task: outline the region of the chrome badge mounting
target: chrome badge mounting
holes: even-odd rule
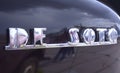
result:
[[[118,33],[116,29],[114,28],[97,28],[94,30],[91,28],[87,28],[83,30],[85,31],[81,31],[77,28],[70,28],[68,32],[70,37],[70,41],[69,41],[65,43],[57,43],[53,44],[51,43],[47,44],[49,43],[44,43],[43,39],[47,36],[43,33],[48,29],[46,28],[34,28],[33,37],[34,35],[34,43],[32,44],[28,44],[29,36],[25,29],[21,28],[9,28],[9,37],[10,35],[9,40],[10,38],[9,42],[10,41],[8,46],[5,46],[5,49],[8,50],[16,50],[31,49],[37,49],[52,48],[68,47],[74,47],[89,46],[105,45],[117,44]],[[40,41],[40,44],[36,44],[37,41]],[[96,41],[97,36],[95,35],[98,35],[98,41]],[[83,39],[82,43],[81,41],[80,37],[81,38]],[[97,32],[98,34],[95,33]]]

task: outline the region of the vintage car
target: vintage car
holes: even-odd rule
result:
[[[0,73],[119,73],[120,61],[119,56],[120,58],[120,18],[118,14],[108,6],[97,0],[1,0],[0,5]]]

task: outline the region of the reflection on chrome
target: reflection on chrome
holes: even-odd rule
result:
[[[95,31],[92,29],[88,28],[86,29],[85,29],[82,35],[85,43],[89,44],[94,42],[95,40]]]
[[[110,42],[117,42],[118,34],[117,30],[115,28],[111,28],[110,30],[109,28],[108,34],[108,38]]]
[[[44,33],[43,35],[43,31],[46,31],[46,28],[34,28],[34,46],[38,40],[39,42],[40,40],[40,44],[43,44],[43,39],[46,37]]]
[[[105,28],[97,28],[96,32],[97,30],[99,34],[98,33],[99,37],[99,42],[104,42],[105,40],[105,32],[108,30]]]
[[[78,34],[79,30],[78,28],[71,28],[70,30],[69,28],[69,33],[71,41],[71,43],[79,43],[79,38]]]
[[[89,46],[105,45],[117,44],[118,32],[115,28],[97,28],[93,30],[92,28],[87,28],[82,30],[84,30],[83,32],[77,28],[70,28],[68,32],[70,36],[70,43],[69,41],[65,43],[54,43],[56,44],[48,43],[44,43],[43,39],[45,38],[45,34],[42,32],[46,31],[47,28],[34,28],[34,40],[33,44],[27,44],[29,38],[28,38],[29,36],[25,29],[19,28],[9,28],[9,30],[10,42],[8,46],[5,46],[5,49],[8,50],[16,50],[31,49],[38,49],[51,48],[55,48],[70,47],[74,47]],[[36,42],[37,42],[40,41],[40,44],[36,44]],[[81,34],[82,32],[82,37],[80,34],[79,36],[79,32]],[[83,41],[81,41],[82,39],[80,38],[83,38]],[[97,41],[94,39],[98,39]],[[98,37],[95,36],[98,35]]]
[[[9,32],[10,36],[10,47],[16,47],[25,46],[27,44],[28,40],[28,35],[26,31],[24,29],[20,28],[9,28],[10,34]]]

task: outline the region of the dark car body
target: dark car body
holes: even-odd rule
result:
[[[22,28],[26,30],[29,36],[29,39],[27,44],[33,44],[33,31],[31,31],[35,28],[47,28],[47,30],[43,32],[46,34],[46,38],[44,39],[44,43],[56,43],[65,43],[70,41],[70,37],[68,31],[71,28],[77,27],[78,28],[94,28],[92,29],[101,28],[108,28],[115,27],[118,32],[119,35],[120,33],[120,19],[118,15],[110,8],[107,6],[96,0],[35,0],[37,1],[31,0],[2,0],[0,3],[0,73],[12,73],[17,69],[19,69],[19,67],[28,57],[32,57],[34,56],[40,58],[42,58],[39,65],[40,67],[40,71],[43,73],[98,73],[102,72],[109,73],[109,72],[104,71],[105,68],[112,65],[112,64],[116,62],[116,60],[118,57],[119,50],[119,46],[120,42],[119,41],[119,36],[117,44],[105,45],[87,46],[83,46],[75,47],[77,46],[67,47],[58,47],[48,48],[50,47],[44,48],[39,48],[35,49],[33,48],[25,49],[21,49],[17,50],[17,49],[12,50],[12,48],[6,49],[6,46],[8,46],[10,41],[9,36],[9,28]],[[67,56],[66,52],[73,47],[74,47],[74,54],[67,57],[65,56]],[[116,73],[118,72],[114,72],[115,71],[111,69],[111,73]],[[62,55],[62,59],[61,57],[60,55]]]
[[[104,2],[106,4],[116,11],[119,15],[120,13],[120,4],[119,6],[120,1],[118,0],[98,0]]]

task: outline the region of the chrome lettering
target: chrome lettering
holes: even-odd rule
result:
[[[105,40],[105,32],[108,30],[104,28],[97,28],[96,31],[98,31],[99,35],[99,42],[104,42]]]
[[[79,43],[79,37],[77,32],[79,32],[79,29],[77,28],[72,28],[69,30],[69,34],[71,39],[71,43]]]
[[[108,34],[108,38],[111,43],[113,43],[117,42],[118,34],[117,30],[115,28],[111,28],[110,30],[109,28]]]
[[[41,46],[43,43],[43,39],[46,37],[44,33],[43,35],[43,31],[46,31],[46,28],[34,28],[34,45],[35,45],[37,41],[40,41]]]
[[[33,37],[34,35],[34,40],[33,44],[27,44],[29,39],[29,36],[26,30],[22,28],[9,28],[9,34],[10,38],[9,42],[10,41],[8,46],[5,46],[5,49],[8,50],[14,50],[29,49],[36,49],[51,48],[69,47],[74,47],[89,46],[104,45],[106,45],[117,44],[118,32],[115,28],[97,28],[94,30],[91,28],[89,28],[83,29],[83,32],[81,31],[77,28],[70,28],[68,32],[70,36],[70,43],[69,41],[65,43],[56,43],[52,44],[54,43],[47,44],[49,43],[44,43],[43,40],[46,36],[43,32],[47,30],[47,28],[34,28],[34,32],[33,35],[34,33]],[[95,32],[95,31],[98,32],[99,37],[97,38],[100,40],[95,41],[96,37],[97,39],[96,35],[97,35]],[[40,44],[37,44],[38,41],[40,41]],[[77,34],[79,33],[82,33],[82,35]],[[83,38],[83,42],[82,40],[81,38]]]
[[[28,34],[27,33],[24,29],[20,28],[9,28],[10,34],[9,32],[10,36],[10,45],[9,43],[10,47],[16,47],[25,46],[27,44],[28,40]]]
[[[94,42],[95,40],[95,33],[93,29],[88,28],[86,29],[85,29],[82,35],[85,43],[90,44]]]

